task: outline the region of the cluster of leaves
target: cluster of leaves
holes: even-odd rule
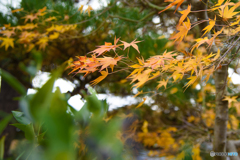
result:
[[[154,95],[160,94],[159,89],[167,89],[171,84],[175,84],[186,77],[190,80],[184,86],[187,88],[199,83],[202,84],[208,81],[213,72],[220,68],[225,59],[229,54],[230,50],[236,46],[238,40],[237,36],[239,31],[239,17],[237,9],[240,3],[226,2],[219,0],[217,4],[211,6],[209,10],[213,15],[212,19],[194,22],[188,14],[202,11],[191,11],[191,5],[188,5],[187,9],[180,11],[181,16],[176,27],[177,32],[172,35],[171,40],[165,46],[165,48],[171,48],[174,44],[177,51],[165,51],[160,54],[145,59],[140,55],[134,62],[129,56],[130,49],[131,45],[139,54],[138,44],[140,41],[135,40],[129,43],[116,38],[113,43],[107,42],[91,52],[84,56],[77,56],[75,62],[70,58],[68,68],[72,69],[71,73],[77,74],[84,72],[86,76],[91,73],[98,71],[102,74],[98,78],[91,82],[94,86],[103,80],[109,75],[117,72],[124,71],[130,72],[126,77],[125,83],[128,79],[134,88],[139,88],[154,80],[158,80],[157,91],[148,92]],[[30,52],[35,48],[43,51],[54,42],[63,39],[80,38],[86,35],[74,36],[78,29],[78,25],[84,23],[70,24],[61,24],[61,20],[56,16],[48,16],[52,11],[44,7],[36,12],[24,14],[24,25],[13,26],[5,25],[1,30],[0,34],[1,46],[7,51],[18,45],[24,46],[26,52]],[[178,146],[185,146],[179,139],[172,135],[179,134],[178,129],[170,128],[162,128],[154,132],[147,131],[147,120],[143,124],[143,132],[139,132],[137,139],[142,142],[145,146],[152,147],[156,145],[162,149],[160,156],[178,155],[180,159],[184,157],[184,152]],[[30,108],[35,105],[35,100],[38,102],[36,109],[31,111],[32,116],[38,121],[42,122],[44,117],[50,121],[61,120],[54,112],[58,113],[57,108],[52,112],[48,112],[47,106],[54,103],[50,100],[45,103],[45,101],[29,98]],[[201,105],[206,106],[206,110],[198,116],[187,116],[187,124],[195,125],[203,119],[201,123],[205,124],[205,128],[210,129],[213,127],[214,113],[214,107],[211,100],[207,101],[203,100],[207,103]],[[208,20],[209,24],[202,31],[204,32],[201,38],[193,38],[192,34],[188,35],[195,26]],[[82,138],[76,144],[80,151],[80,155],[88,150],[85,149],[84,134],[81,130],[79,133]],[[237,114],[235,113],[230,116],[229,129],[238,129],[238,124]],[[199,97],[197,102],[201,103],[205,95],[212,87],[207,85],[198,93]],[[176,5],[176,11],[181,5],[184,0],[167,1],[171,3],[159,14]],[[192,148],[192,159],[199,159],[199,144],[195,143]],[[215,50],[214,53],[206,54],[217,41],[222,50]],[[59,111],[65,118],[70,116],[65,106],[63,111]],[[230,103],[236,101],[236,97],[225,97]],[[236,58],[237,54],[231,56],[231,58],[228,63],[223,65],[228,65]],[[93,119],[91,123],[98,127],[98,119]],[[127,50],[129,52],[125,55],[120,55],[120,50]],[[59,91],[55,91],[56,97],[64,97]],[[147,99],[143,97],[143,101],[135,108],[141,107]],[[90,17],[92,8],[88,7],[86,11]],[[20,12],[24,12],[24,9],[12,10],[13,13]],[[135,96],[142,95],[147,93],[140,90]],[[95,110],[88,109],[82,116],[90,112],[95,113]],[[224,22],[221,26],[215,24],[217,20]],[[62,21],[68,21],[70,17],[67,14]],[[100,114],[102,119],[102,111],[97,110],[95,114]],[[16,126],[25,131],[26,126],[22,127],[16,124]],[[104,22],[96,28],[96,31],[106,23]],[[72,151],[67,150],[70,156],[74,155]],[[178,89],[172,90],[171,94],[178,92]],[[82,5],[79,9],[80,13],[84,10]],[[121,62],[121,67],[114,67]],[[72,144],[72,140],[69,140],[67,145]],[[95,104],[95,99],[93,106],[99,106],[99,103]],[[86,119],[80,118],[82,123]],[[110,149],[112,144],[107,144]],[[84,106],[81,112],[87,108]],[[95,133],[93,137],[99,137]],[[37,128],[42,125],[36,124]],[[34,135],[39,138],[40,134]],[[53,157],[59,153],[54,153]],[[119,41],[123,43],[118,45]],[[43,116],[42,112],[47,114]],[[184,49],[188,48],[189,52]],[[148,42],[140,42],[143,44]],[[40,133],[44,133],[40,129]],[[42,93],[39,90],[38,94]],[[105,132],[104,135],[109,135]]]
[[[113,63],[111,67],[113,73],[127,69],[132,71],[126,78],[133,83],[132,87],[139,88],[145,85],[151,80],[161,78],[156,88],[157,90],[163,86],[166,90],[168,84],[172,84],[178,82],[183,79],[184,76],[187,76],[189,80],[184,86],[187,88],[197,82],[202,84],[206,83],[216,70],[220,69],[224,65],[228,65],[237,57],[239,46],[235,54],[231,55],[230,51],[235,48],[239,40],[237,36],[239,32],[239,13],[236,9],[240,6],[240,2],[235,3],[219,0],[217,4],[211,6],[208,12],[212,12],[214,19],[199,21],[192,23],[188,17],[191,12],[206,12],[206,10],[202,11],[191,11],[191,5],[188,5],[187,9],[179,12],[182,14],[176,27],[177,33],[173,34],[171,38],[177,46],[182,43],[184,39],[186,39],[191,29],[201,23],[208,21],[209,23],[202,31],[204,32],[201,37],[194,39],[195,43],[191,46],[188,46],[190,52],[182,51],[168,52],[166,51],[159,55],[153,56],[146,60],[142,57],[137,58],[137,62],[132,62],[128,57],[119,56],[117,50],[120,46],[124,46],[123,50],[131,46],[138,50],[134,40],[131,44],[123,41],[122,44],[117,45],[118,39],[115,38],[114,45],[106,43],[90,53],[93,53],[89,59],[93,59],[110,51],[113,50],[115,54],[114,59],[119,58],[119,62],[126,60],[126,68],[117,70],[113,72]],[[166,139],[173,139],[168,131],[162,130],[161,131],[160,137],[157,132],[148,135],[146,129],[139,136],[140,140],[147,146],[153,146],[157,144],[160,147],[164,148],[164,152],[174,149],[174,146],[179,144],[169,140],[167,145],[162,146],[163,140],[159,141],[162,134],[168,133],[168,138]],[[89,72],[87,71],[94,72],[100,69],[101,73],[103,75],[93,81],[93,85],[97,84],[109,75],[108,69],[102,72],[102,68],[108,68],[99,62],[88,68],[83,66],[85,65],[80,59],[72,63],[71,66],[76,73]],[[199,119],[203,119],[203,123],[207,129],[213,128],[213,122],[215,118],[214,109],[211,103],[204,104],[207,108],[205,112],[201,114],[197,120],[193,117],[188,117],[188,123],[195,123],[199,122]],[[235,113],[230,116],[230,120],[228,125],[228,129],[238,129],[238,123],[237,114]],[[184,2],[177,0],[171,2],[168,7],[160,12],[160,13],[170,8],[175,5],[177,5],[176,10]],[[237,97],[231,97],[227,96],[222,100],[227,100],[231,104]],[[203,98],[205,93],[210,88],[207,84],[201,93]],[[225,25],[216,25],[216,15]],[[200,159],[199,155],[192,154],[194,159]],[[210,52],[215,51],[216,53],[205,54],[207,50]],[[153,95],[159,94],[158,91],[152,91]],[[146,99],[145,99],[136,107],[140,107]],[[141,90],[136,96],[144,93]],[[223,49],[215,50],[216,46]],[[109,59],[109,57],[102,57],[104,58]],[[227,57],[231,57],[227,61]],[[146,123],[142,126],[146,127]],[[199,149],[195,153],[199,153]],[[77,65],[81,63],[84,65]],[[101,64],[104,66],[100,68]]]

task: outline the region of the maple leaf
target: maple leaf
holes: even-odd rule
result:
[[[146,100],[146,98],[143,98],[143,101],[139,103],[136,107],[137,108],[141,107],[144,103]]]
[[[47,37],[43,37],[41,38],[40,38],[38,42],[35,44],[37,44],[39,45],[39,49],[43,49],[43,51],[48,43],[48,38]]]
[[[143,91],[139,91],[138,93],[134,95],[134,98],[143,93]]]
[[[142,41],[136,41],[136,39],[130,43],[124,42],[126,41],[121,41],[124,45],[124,50],[129,47],[131,46],[137,50],[139,54],[141,52],[138,50],[138,46],[135,44],[140,42]]]
[[[191,84],[192,84],[196,81],[198,77],[196,76],[192,76],[187,79],[191,79],[189,81],[184,87],[186,87],[185,91]]]
[[[92,10],[94,9],[90,6],[88,6],[88,7],[85,12],[85,13],[88,12],[88,16],[90,16],[91,9]]]
[[[180,11],[179,11],[182,15],[179,21],[178,25],[181,25],[189,13],[190,13],[191,9],[191,5],[188,5],[188,8],[186,10]]]
[[[32,32],[29,32],[26,31],[22,32],[23,33],[19,36],[19,40],[17,40],[21,43],[30,43],[33,39],[33,38],[38,36],[38,35]]]
[[[2,42],[0,47],[1,47],[5,46],[5,50],[7,50],[10,45],[13,49],[14,47],[14,41],[13,43],[14,39],[12,38],[7,38],[9,37],[5,38],[1,38],[0,40],[2,40]]]
[[[204,75],[206,75],[206,78],[204,79],[206,83],[209,79],[211,75],[212,77],[214,70],[215,72],[215,66],[214,66],[209,69],[204,71]]]
[[[102,66],[100,70],[100,71],[108,67],[109,66],[110,66],[113,72],[114,65],[116,65],[118,61],[122,59],[122,57],[120,56],[115,58],[110,57],[98,58],[99,61]]]
[[[217,60],[220,56],[220,49],[218,49],[216,56],[211,60],[213,61]]]
[[[205,38],[199,38],[195,40],[196,42],[196,44],[194,44],[191,50],[191,54],[192,53],[194,49],[199,47],[200,45],[204,44],[204,43],[209,41],[208,37],[203,37]]]
[[[19,27],[22,29],[27,29],[25,30],[29,29],[33,29],[37,27],[39,25],[31,23],[27,23],[26,25]]]
[[[232,102],[237,102],[236,98],[238,98],[238,96],[234,96],[230,97],[231,96],[224,96],[226,97],[222,100],[224,101],[228,101],[229,107]]]
[[[207,42],[210,48],[212,45],[214,40],[217,36],[223,32],[224,28],[224,27],[219,31],[214,33],[213,37],[207,41]]]
[[[10,11],[13,13],[18,12],[23,10],[23,8],[19,8],[21,9],[17,9]]]
[[[157,82],[159,83],[157,87],[158,90],[161,86],[163,86],[165,87],[165,90],[168,82],[168,80],[162,79],[164,80]]]
[[[177,6],[174,13],[175,13],[180,6],[184,1],[185,0],[176,0],[174,1],[168,5],[165,9],[157,13],[160,14],[162,12],[163,12],[168,9],[174,6],[174,5],[178,5]],[[171,0],[166,0],[163,2],[168,2]]]
[[[213,28],[215,24],[216,19],[216,15],[214,19],[214,20],[209,19],[209,25],[204,28],[203,31],[205,30],[204,34],[201,36],[203,36]]]
[[[115,36],[114,45],[111,44],[113,43],[105,42],[105,45],[97,46],[98,48],[88,53],[99,54],[97,56],[104,54],[105,52],[109,52],[111,50],[115,51],[117,47],[118,49],[120,45],[115,44],[118,42],[119,38],[117,40]]]
[[[92,86],[96,85],[97,84],[101,81],[106,78],[108,74],[107,70],[105,71],[101,71],[102,76],[101,76],[94,80],[90,82]]]
[[[57,39],[59,37],[59,33],[57,32],[54,33],[49,36],[49,39]]]
[[[78,12],[79,10],[81,14],[82,13],[84,5],[82,5],[78,8]]]
[[[44,20],[47,22],[54,20],[57,20],[57,18],[53,16],[51,17],[50,17]]]
[[[28,49],[27,48],[26,52],[30,52],[35,46],[34,44],[29,44]]]
[[[148,121],[144,120],[143,125],[141,128],[143,132],[144,133],[148,133]]]
[[[219,16],[223,18],[224,21],[227,21],[227,19],[234,18],[232,17],[240,12],[234,12],[235,8],[236,10],[236,5],[229,10],[228,6],[227,6],[223,9],[224,8],[219,9]]]
[[[2,34],[5,36],[8,36],[6,37],[10,38],[12,34],[15,34],[14,30],[9,31],[11,30],[4,30],[0,32]]]
[[[145,70],[141,73],[138,72],[137,74],[132,76],[132,80],[133,79],[131,83],[131,85],[134,81],[138,80],[138,82],[132,86],[138,88],[140,87],[149,80],[149,74],[153,71],[150,69],[146,69],[148,70]]]
[[[188,32],[191,28],[191,24],[189,18],[187,18],[187,22],[183,22],[182,25],[178,26],[177,29],[179,32],[169,39],[175,39],[174,42],[177,41],[181,42],[183,39],[183,38],[187,36]]]
[[[38,10],[38,13],[37,11],[36,16],[43,16],[47,13],[43,11],[46,11],[47,7],[46,6],[43,8]]]
[[[24,23],[26,23],[29,19],[32,23],[33,20],[39,18],[35,15],[31,14],[29,15],[27,15],[23,17],[25,19]]]

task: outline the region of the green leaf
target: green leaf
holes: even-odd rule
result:
[[[0,160],[3,160],[4,154],[4,146],[5,136],[1,136],[3,137],[0,139]]]
[[[18,123],[14,124],[10,124],[18,128],[24,132],[25,136],[26,139],[32,141],[34,140],[35,136],[34,127],[33,129],[33,124],[31,123],[27,125]]]
[[[93,113],[97,116],[100,116],[101,114],[102,109],[103,111],[102,106],[100,99],[99,101],[96,95],[94,94],[91,95],[86,97],[87,105],[89,111]]]
[[[31,121],[27,118],[25,117],[23,112],[16,111],[12,111],[14,117],[19,123],[27,125],[31,123]]]
[[[53,94],[52,92],[55,80],[60,76],[64,68],[63,66],[61,67],[52,73],[51,77],[38,91],[33,97],[30,101],[29,105],[30,107],[30,111],[32,115],[35,120],[39,120],[42,119],[43,115],[47,110],[50,107],[53,96]]]
[[[26,95],[26,93],[27,93],[25,88],[17,79],[7,72],[2,69],[0,69],[0,76],[11,86],[20,94],[22,95]]]
[[[87,125],[90,119],[90,114],[91,116],[90,110],[89,112],[87,105],[87,101],[83,106],[75,115],[75,119],[80,123],[81,127],[85,128]]]
[[[0,121],[0,135],[2,132],[8,124],[11,119],[12,119],[12,115],[9,115],[4,118],[4,119]]]
[[[19,160],[25,152],[24,150],[15,160]]]
[[[38,143],[40,144],[43,140],[43,138],[46,133],[46,131],[42,133],[37,136]]]

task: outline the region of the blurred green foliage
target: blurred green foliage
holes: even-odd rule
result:
[[[17,159],[54,160],[93,159],[106,159],[110,157],[115,160],[122,159],[123,148],[123,144],[117,137],[117,133],[120,129],[122,124],[121,120],[116,118],[108,122],[103,121],[109,108],[106,102],[98,99],[93,89],[89,88],[90,95],[85,95],[86,102],[78,112],[68,104],[69,94],[65,94],[61,93],[59,88],[53,91],[54,82],[62,73],[65,66],[61,66],[51,74],[51,78],[40,88],[38,90],[36,94],[29,94],[27,95],[21,90],[22,86],[15,78],[8,73],[2,70],[1,74],[2,78],[6,78],[9,80],[9,84],[17,90],[19,90],[22,95],[20,99],[20,107],[21,111],[12,111],[13,116],[19,122],[12,125],[20,129],[24,134],[26,140],[19,140],[20,142],[14,149],[13,159]],[[6,125],[11,120],[12,116],[11,114],[0,122],[0,131],[2,131]],[[0,156],[3,157],[4,135],[0,141]]]

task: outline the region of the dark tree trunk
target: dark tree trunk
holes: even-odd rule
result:
[[[10,114],[12,110],[17,110],[18,108],[18,101],[13,99],[16,97],[18,97],[20,96],[8,83],[3,80],[1,82],[0,102],[0,110],[3,112]],[[14,138],[16,134],[16,127],[9,125],[5,128],[5,129],[1,135],[1,136],[5,135],[6,136],[5,143],[4,152],[4,156],[5,158],[9,156],[9,149],[11,142]],[[0,120],[4,119],[2,118],[4,117],[0,117]]]

